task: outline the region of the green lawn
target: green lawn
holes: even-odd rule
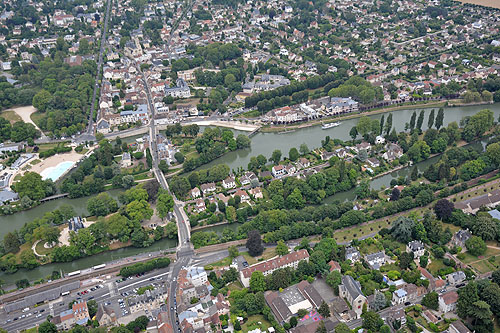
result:
[[[30,117],[33,122],[39,126],[40,120],[44,117],[44,113],[40,112],[35,112],[31,114]]]
[[[38,153],[44,152],[57,147],[59,145],[66,144],[66,142],[62,143],[52,143],[42,144],[38,145],[39,149]]]
[[[483,256],[479,257],[473,256],[467,252],[463,253],[465,254],[465,256],[464,260],[460,260],[465,263],[470,263],[478,260],[485,259],[486,259],[492,256],[496,256],[496,255],[500,254],[500,250],[491,248],[487,248],[486,252]]]
[[[46,248],[44,247],[44,243],[45,242],[41,241],[37,243],[36,248],[37,253],[41,255],[48,255],[53,250],[50,248]]]
[[[433,258],[431,263],[427,266],[427,270],[429,270],[431,274],[435,277],[439,276],[438,275],[437,272],[441,269],[447,267],[443,262],[442,259]]]
[[[354,239],[356,239],[379,231],[383,228],[387,228],[391,225],[384,220],[356,227],[351,229],[345,229],[340,231],[336,231],[333,236],[337,242],[348,242]]]
[[[220,267],[229,266],[231,263],[232,262],[230,257],[229,256],[223,259],[205,266],[205,269],[208,270],[213,269],[213,267]]]
[[[274,248],[266,248],[261,256],[257,257],[253,257],[248,254],[248,252],[240,252],[240,255],[243,255],[245,259],[248,263],[250,265],[252,265],[260,261],[262,261],[267,260],[277,255],[276,254]]]
[[[264,317],[263,315],[254,315],[249,317],[245,324],[241,325],[242,331],[242,332],[246,332],[259,328],[263,331],[266,331],[271,325]]]
[[[227,289],[231,291],[235,290],[239,290],[243,289],[243,287],[239,281],[235,281],[231,283],[227,286],[229,288]]]
[[[481,274],[483,274],[492,271],[496,269],[491,263],[490,264],[486,258],[485,260],[484,260],[471,264],[471,266]]]
[[[0,113],[0,117],[1,117],[7,120],[12,124],[19,121],[22,121],[21,117],[15,112],[13,111],[4,111]]]

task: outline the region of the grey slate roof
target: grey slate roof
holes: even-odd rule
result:
[[[353,299],[356,299],[359,295],[364,296],[364,295],[361,289],[360,283],[353,278],[353,277],[349,275],[345,275],[341,277],[342,284],[346,289]]]

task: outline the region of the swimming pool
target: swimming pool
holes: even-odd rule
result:
[[[70,161],[60,162],[57,166],[47,168],[41,172],[41,175],[43,180],[50,179],[54,181],[58,180],[61,176],[75,164],[75,162]]]

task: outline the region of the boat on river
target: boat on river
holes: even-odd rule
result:
[[[339,126],[342,123],[337,122],[333,122],[335,123],[322,124],[322,129],[324,130],[335,127]]]

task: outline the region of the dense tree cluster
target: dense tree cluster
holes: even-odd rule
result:
[[[336,87],[331,89],[328,93],[329,96],[334,97],[351,97],[357,100],[361,103],[365,104],[369,104],[383,99],[383,93],[381,88],[372,86],[369,82],[362,78],[357,76],[353,76],[344,83]]]
[[[158,259],[153,259],[146,262],[133,264],[134,265],[127,266],[120,269],[120,275],[126,278],[130,276],[151,271],[155,269],[161,268],[168,267],[170,263],[170,258],[156,258]]]

